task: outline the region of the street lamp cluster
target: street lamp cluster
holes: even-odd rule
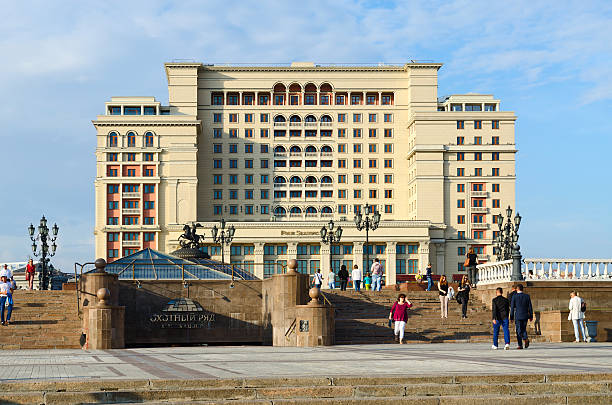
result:
[[[500,230],[493,240],[494,246],[497,252],[497,257],[498,261],[507,260],[513,260],[513,272],[511,277],[512,281],[518,281],[523,279],[521,268],[522,257],[520,251],[520,247],[518,244],[519,235],[518,233],[520,224],[522,218],[518,212],[515,215],[513,220],[512,217],[512,210],[510,206],[506,210],[506,215],[507,217],[505,223],[503,215],[499,215],[497,218],[497,223]]]
[[[340,242],[343,230],[339,225],[334,232],[335,223],[331,219],[327,225],[327,227],[323,226],[320,231],[321,239],[324,244],[329,244],[330,248],[330,252],[329,259],[330,270],[333,270],[332,249],[333,243],[338,243]]]
[[[235,232],[235,227],[231,224],[226,230],[225,226],[226,224],[225,219],[221,219],[220,223],[220,227],[218,227],[215,224],[212,229],[212,238],[215,244],[220,244],[222,256],[222,263],[225,264],[224,257],[224,245],[230,245],[233,239]]]
[[[54,256],[57,248],[56,241],[59,230],[59,228],[56,223],[51,229],[52,235],[49,235],[49,229],[47,226],[47,220],[43,214],[38,227],[38,235],[34,236],[36,228],[31,223],[28,229],[30,238],[32,241],[32,251],[35,256],[41,256],[41,269],[39,276],[40,289],[47,290],[49,286],[50,273],[47,265],[50,260],[48,257]],[[37,252],[37,239],[40,243],[40,247]],[[49,241],[51,243],[50,250],[48,243]]]
[[[369,266],[369,231],[372,230],[373,231],[377,229],[380,223],[381,215],[378,211],[375,211],[371,217],[367,214],[370,214],[372,210],[373,206],[366,204],[365,207],[365,217],[362,216],[361,212],[357,213],[354,218],[354,221],[358,230],[361,231],[365,229],[366,233],[366,243],[364,248],[366,255],[366,266]]]

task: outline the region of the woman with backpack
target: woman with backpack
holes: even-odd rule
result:
[[[404,344],[403,340],[405,331],[405,327],[407,320],[407,313],[408,309],[412,307],[412,304],[406,300],[406,294],[399,294],[397,301],[393,305],[390,312],[389,319],[395,322],[394,335],[395,333],[395,341]]]
[[[449,286],[445,275],[442,275],[438,283],[439,296],[441,305],[441,318],[443,319],[447,318],[448,312],[448,304],[449,298],[448,294],[449,290]]]
[[[583,341],[586,342],[586,339],[584,323],[584,313],[586,310],[586,304],[578,295],[576,291],[572,291],[570,295],[568,320],[571,320],[573,324],[575,337],[575,342],[578,343],[580,342],[580,332],[582,333]]]
[[[467,275],[463,275],[462,279],[458,287],[457,300],[462,306],[462,319],[467,319],[467,307],[469,300],[469,293],[471,288],[469,279],[468,279]]]

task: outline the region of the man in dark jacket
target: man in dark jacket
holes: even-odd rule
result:
[[[349,274],[345,265],[342,265],[341,268],[338,273],[338,276],[340,280],[340,287],[341,291],[346,291],[346,289],[349,277]]]
[[[527,334],[527,322],[533,320],[533,312],[532,303],[529,295],[523,292],[523,284],[517,284],[517,293],[513,295],[511,303],[510,315],[510,319],[516,321],[516,329],[518,349],[523,349],[523,339],[525,343],[525,348],[529,348],[529,340]]]
[[[500,325],[503,329],[505,346],[504,345],[504,350],[508,350],[510,341],[509,324],[509,320],[510,304],[507,298],[504,297],[502,288],[496,288],[496,296],[492,301],[492,311],[493,333],[493,344],[492,349],[495,350],[498,348],[498,338]]]

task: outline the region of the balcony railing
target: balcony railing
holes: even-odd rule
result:
[[[317,126],[317,122],[306,122],[303,124],[307,127],[315,127]]]
[[[274,156],[277,157],[287,157],[287,152],[274,152]]]
[[[290,156],[295,157],[295,156],[300,157],[302,156],[302,152],[290,152]]]
[[[302,122],[290,122],[289,126],[290,125],[292,127],[300,127],[302,126]]]
[[[472,191],[472,193],[471,193],[473,197],[486,197],[487,195],[487,191]]]
[[[330,127],[334,124],[331,122],[322,122],[320,123],[321,127]]]
[[[140,241],[136,240],[123,240],[121,244],[125,247],[140,247]]]
[[[123,194],[122,192],[122,197],[125,198],[140,198],[141,194],[140,192],[124,192]]]
[[[128,214],[132,215],[135,214],[140,214],[140,209],[136,208],[124,208],[122,211],[123,214]]]
[[[487,207],[471,207],[471,211],[477,213],[486,213],[487,211]]]
[[[307,188],[312,188],[317,187],[318,183],[304,183]]]
[[[288,184],[286,183],[274,183],[274,188],[282,188],[286,186]]]
[[[308,157],[316,157],[317,155],[317,153],[315,152],[305,152],[305,156]]]
[[[472,228],[475,229],[488,229],[489,227],[489,225],[485,223],[472,223]]]
[[[274,122],[274,127],[286,127],[287,125],[287,123],[285,122]]]
[[[333,156],[333,152],[321,152],[321,156],[328,157],[329,157]]]

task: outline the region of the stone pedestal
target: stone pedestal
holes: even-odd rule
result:
[[[334,344],[335,327],[334,322],[334,308],[320,303],[319,298],[320,293],[317,288],[312,288],[309,292],[312,300],[306,305],[300,305],[296,306],[295,314],[296,318],[296,346],[301,347],[328,346]]]
[[[125,307],[118,306],[118,290],[117,275],[105,272],[106,263],[102,258],[95,261],[96,271],[82,275],[80,282],[80,298],[83,316],[82,330],[85,337],[84,349],[98,350],[125,347],[124,329]]]

